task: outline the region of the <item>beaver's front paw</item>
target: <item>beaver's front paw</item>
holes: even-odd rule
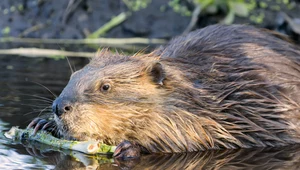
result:
[[[138,144],[134,142],[130,142],[126,140],[124,141],[118,145],[114,152],[113,156],[117,159],[125,160],[136,159],[140,158],[141,154],[141,146]]]
[[[60,136],[57,133],[56,126],[54,125],[56,125],[54,120],[48,120],[40,118],[36,118],[31,121],[31,122],[27,127],[27,129],[32,128],[34,128],[34,134],[36,134],[39,130],[43,130],[47,131],[51,133],[55,136]]]

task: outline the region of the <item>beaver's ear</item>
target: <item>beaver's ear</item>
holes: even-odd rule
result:
[[[154,62],[156,63],[151,63],[149,67],[147,69],[148,74],[152,77],[153,82],[160,85],[163,85],[163,81],[165,78],[165,71],[162,64],[158,62]]]

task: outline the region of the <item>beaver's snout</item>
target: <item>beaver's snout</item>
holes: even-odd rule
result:
[[[69,112],[70,112],[74,109],[73,108],[71,104],[72,103],[67,100],[59,97],[56,99],[55,99],[52,105],[52,112],[58,116],[59,117],[63,114]]]

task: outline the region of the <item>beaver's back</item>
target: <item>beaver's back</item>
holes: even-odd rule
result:
[[[264,30],[260,30],[250,26],[238,25],[229,26],[219,25],[214,25],[191,33],[186,36],[179,37],[171,41],[166,47],[161,49],[157,52],[161,57],[166,59],[170,58],[174,58],[191,64],[198,65],[199,74],[217,71],[228,73],[229,78],[233,78],[237,76],[241,78],[241,73],[251,73],[265,81],[266,81],[272,84],[277,84],[284,89],[287,95],[298,103],[300,100],[298,93],[300,92],[300,48],[291,42],[285,37],[274,32]],[[251,79],[251,77],[242,76],[247,79]]]
[[[253,145],[263,146],[270,145],[272,146],[279,145],[293,141],[298,141],[299,136],[300,108],[298,104],[300,101],[300,51],[298,47],[290,42],[284,37],[275,33],[264,30],[260,30],[250,26],[234,25],[235,26],[214,25],[205,28],[175,39],[170,42],[166,47],[156,51],[168,65],[175,70],[174,65],[183,73],[183,79],[190,82],[194,89],[190,89],[193,97],[189,102],[193,103],[195,107],[203,107],[213,113],[204,113],[200,110],[191,112],[197,115],[211,118],[219,123],[235,137],[242,142],[244,147],[250,147]],[[207,97],[194,97],[197,95]]]

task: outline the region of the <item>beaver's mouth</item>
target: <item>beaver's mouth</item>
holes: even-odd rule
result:
[[[56,116],[54,118],[57,128],[59,135],[59,137],[68,140],[82,141],[95,140],[99,140],[99,139],[95,137],[98,135],[89,134],[86,132],[79,132],[82,130],[78,128],[79,129],[73,128],[76,127],[72,124],[65,123],[64,120]],[[74,126],[71,126],[72,125]]]
[[[61,138],[62,138],[69,140],[77,140],[74,136],[73,138],[73,134],[72,136],[68,126],[58,117],[55,114],[54,118],[54,122],[55,120],[57,130],[59,135],[57,135]]]

